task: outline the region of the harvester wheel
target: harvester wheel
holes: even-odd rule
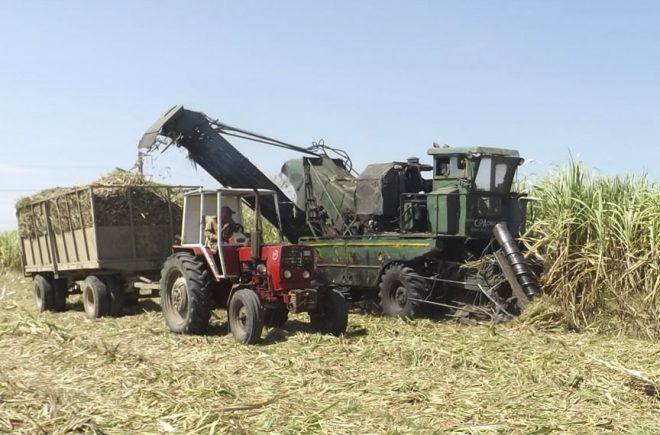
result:
[[[109,275],[104,277],[104,281],[106,285],[108,291],[109,299],[109,314],[114,317],[118,317],[123,315],[124,301],[124,289],[120,280],[120,279],[115,276]]]
[[[229,326],[232,333],[237,341],[244,344],[254,344],[260,339],[264,324],[264,317],[262,305],[256,293],[250,289],[244,288],[236,291],[231,298],[229,305],[228,314]]]
[[[54,310],[55,306],[55,296],[52,279],[51,281],[43,275],[35,275],[33,278],[33,290],[36,306],[39,312],[50,311]]]
[[[347,329],[348,317],[348,305],[342,293],[335,289],[329,289],[321,295],[319,307],[318,311],[310,313],[311,324],[313,328],[321,332],[338,336],[344,333]]]
[[[96,276],[90,275],[84,281],[82,288],[83,304],[87,318],[94,319],[108,315],[110,308],[110,301],[107,288],[103,281]]]
[[[198,334],[205,332],[208,327],[211,310],[211,306],[209,294],[209,289],[211,282],[208,271],[205,265],[191,254],[183,252],[174,254],[166,260],[161,271],[160,290],[162,301],[162,309],[166,324],[173,333]]]
[[[264,309],[264,325],[268,327],[281,328],[285,324],[288,319],[288,310],[285,308],[277,308],[273,309]]]
[[[387,269],[384,273],[381,280],[379,293],[380,303],[384,313],[388,316],[403,318],[413,318],[422,314],[423,306],[418,302],[413,301],[410,299],[423,299],[426,292],[427,287],[424,279],[411,268],[400,264],[395,264]]]
[[[67,279],[61,278],[53,280],[54,302],[54,311],[61,312],[66,311],[67,307],[66,302],[68,294],[68,290],[67,286],[68,282]]]

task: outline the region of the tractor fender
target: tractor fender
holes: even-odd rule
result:
[[[213,281],[218,282],[222,279],[221,278],[220,271],[218,265],[214,259],[213,256],[206,247],[200,244],[190,244],[192,245],[173,246],[173,253],[182,252],[187,252],[196,257],[200,259],[207,267],[211,274]]]

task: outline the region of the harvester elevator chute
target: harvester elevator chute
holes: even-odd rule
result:
[[[305,212],[297,208],[281,189],[223,137],[221,133],[294,150],[315,156],[313,152],[243,130],[234,128],[212,119],[200,112],[188,110],[178,104],[172,108],[149,128],[140,141],[139,148],[141,153],[149,151],[162,145],[166,146],[173,145],[185,148],[193,161],[204,169],[223,186],[234,188],[245,187],[275,191],[282,216],[282,234],[295,243],[301,236],[311,235],[305,220]],[[277,226],[278,219],[274,202],[265,200],[260,205],[262,216]],[[248,203],[253,209],[255,204]]]

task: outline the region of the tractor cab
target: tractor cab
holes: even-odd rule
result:
[[[244,215],[243,204],[260,209],[263,204],[269,202],[276,212],[279,222],[279,211],[275,192],[262,189],[224,189],[214,190],[198,190],[185,193],[184,199],[181,247],[175,249],[193,249],[196,255],[204,255],[216,281],[222,279],[239,279],[242,273],[241,260],[252,262],[253,256],[251,251],[253,246],[257,249],[253,258],[258,260],[261,256],[260,248],[263,243],[260,216],[258,212],[251,216]]]
[[[432,189],[427,198],[428,221],[432,232],[464,236],[478,239],[491,237],[494,226],[501,221],[507,222],[512,233],[518,234],[524,221],[525,213],[524,202],[520,201],[520,195],[510,192],[518,166],[524,161],[515,150],[480,147],[469,148],[433,147],[427,153],[433,157],[433,172]]]

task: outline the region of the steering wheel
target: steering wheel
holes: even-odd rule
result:
[[[221,237],[223,241],[228,241],[229,239],[234,233],[239,232],[243,233],[244,232],[244,228],[241,224],[235,223],[229,223],[225,224],[221,231]]]

